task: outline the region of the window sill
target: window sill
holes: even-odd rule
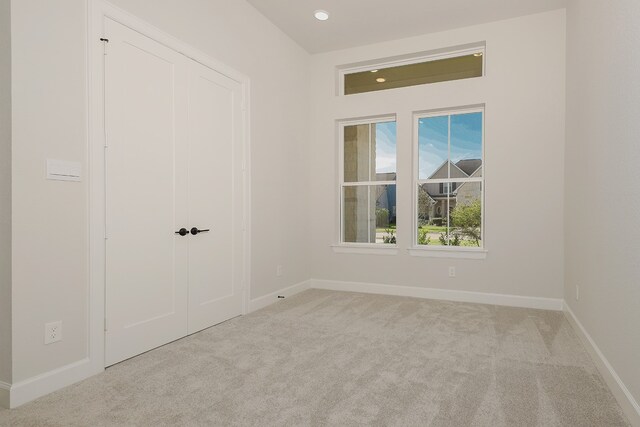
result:
[[[448,248],[420,247],[414,247],[407,250],[411,256],[445,258],[470,259],[485,259],[488,251],[482,248],[466,248],[458,247],[454,248],[446,247]]]
[[[333,252],[338,253],[362,254],[377,255],[398,255],[398,249],[396,245],[390,244],[334,244],[336,245],[331,245]]]

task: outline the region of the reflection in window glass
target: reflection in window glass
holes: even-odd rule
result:
[[[395,181],[396,173],[396,122],[382,122],[374,123],[344,126],[344,182],[389,181]]]
[[[455,57],[433,60],[426,60],[422,62],[350,73],[344,74],[344,94],[348,95],[411,86],[478,77],[483,75],[483,53],[479,51],[471,54],[465,54]]]
[[[396,154],[396,121],[381,121],[363,124],[344,125],[342,146],[343,158],[342,207],[342,241],[349,243],[396,243]]]
[[[343,241],[349,243],[385,243],[392,244],[396,243],[396,185],[361,185],[359,186],[344,186],[343,191]]]

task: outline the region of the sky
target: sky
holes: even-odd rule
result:
[[[427,179],[448,159],[448,116],[419,118],[419,179]],[[451,115],[451,161],[455,163],[463,159],[482,159],[482,112]]]
[[[397,172],[396,159],[396,121],[392,122],[376,123],[376,173],[380,173]]]

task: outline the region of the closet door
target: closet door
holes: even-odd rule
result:
[[[189,113],[189,150],[188,205],[190,227],[208,231],[189,236],[189,312],[189,334],[242,314],[242,239],[243,207],[242,164],[243,152],[241,84],[192,60],[189,69],[188,109]]]
[[[187,334],[188,278],[188,241],[193,236],[176,234],[181,228],[188,228],[187,170],[188,164],[187,141],[187,106],[188,58],[114,21],[107,20],[105,30],[109,41],[105,58],[105,122],[107,146],[105,150],[106,196],[106,365],[110,365],[181,337]]]

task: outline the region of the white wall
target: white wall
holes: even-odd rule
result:
[[[636,400],[640,402],[640,263],[637,258],[640,253],[640,192],[638,188],[640,181],[640,51],[640,3],[636,0],[605,2],[597,0],[575,0],[570,2],[567,13],[567,105],[565,251],[566,263],[565,298],[574,313]],[[575,299],[576,286],[580,287],[579,301]],[[635,420],[640,424],[640,413]]]
[[[0,0],[0,382],[11,383],[11,37],[10,0]]]
[[[563,294],[563,197],[565,78],[565,11],[560,10],[515,19],[317,55],[312,59],[312,129],[310,142],[311,182],[310,222],[312,226],[312,278],[317,279],[363,282],[431,288],[438,288],[550,298],[561,298]],[[405,251],[412,243],[411,123],[413,111],[470,105],[486,103],[486,246],[488,253],[486,260],[460,260],[413,257]],[[338,220],[335,214],[338,209],[336,119],[398,112],[398,255],[369,255],[334,253],[330,245],[336,243]],[[335,96],[336,66],[357,62],[486,41],[486,77],[341,97]],[[457,278],[448,278],[448,266],[457,266]]]
[[[13,379],[16,383],[87,357],[88,244],[87,239],[87,182],[78,183],[45,181],[45,159],[52,158],[80,161],[87,166],[86,52],[87,0],[46,1],[21,0],[12,2],[13,72],[13,211],[14,224],[13,259],[13,323],[14,342]],[[307,177],[303,149],[308,129],[307,94],[308,55],[244,1],[204,0],[173,1],[117,0],[117,5],[251,77],[251,107],[253,221],[251,297],[255,298],[309,278],[305,235],[306,219],[290,202],[292,195],[299,206],[307,206]],[[43,324],[53,320],[63,320],[63,342],[43,346]],[[276,264],[284,265],[284,277],[276,277]]]

